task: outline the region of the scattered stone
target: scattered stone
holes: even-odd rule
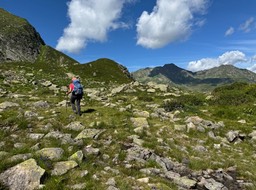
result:
[[[136,128],[139,127],[143,127],[148,128],[149,126],[147,119],[143,117],[140,117],[136,118],[131,118],[131,122],[132,122],[134,127]]]
[[[77,140],[81,139],[90,138],[97,139],[99,135],[103,133],[105,130],[93,129],[85,129],[80,133],[79,133],[75,139]]]
[[[227,139],[229,142],[233,142],[237,139],[239,135],[239,131],[229,131],[226,135]]]
[[[174,125],[174,130],[177,131],[186,131],[186,125]]]
[[[89,145],[90,146],[85,146],[82,151],[85,156],[92,155],[98,156],[100,154],[100,150],[98,148],[94,148]]]
[[[73,122],[64,127],[66,129],[77,131],[81,131],[86,127],[84,126],[83,126],[81,122],[77,121],[76,121],[74,122]]]
[[[43,138],[44,134],[40,133],[31,133],[27,135],[27,137],[33,140],[38,140],[42,138]]]
[[[60,159],[61,159],[62,155],[63,155],[64,151],[62,148],[44,148],[40,150],[35,153],[43,157],[45,157],[51,160],[56,161]]]
[[[8,101],[1,103],[0,105],[0,109],[4,110],[8,108],[14,107],[18,107],[19,105],[19,104],[11,102],[6,102]]]
[[[39,115],[35,112],[31,111],[26,111],[24,114],[24,116],[27,118],[31,118],[36,117]]]
[[[42,82],[41,85],[43,85],[45,87],[50,87],[52,84],[52,82],[48,81],[44,81],[46,82]]]
[[[33,106],[37,108],[48,108],[51,106],[45,101],[41,101],[43,100],[33,103]]]
[[[83,152],[81,151],[77,151],[77,152],[70,156],[69,159],[69,160],[73,160],[79,163],[82,163],[83,157]]]
[[[138,182],[145,183],[149,183],[149,179],[150,178],[147,177],[143,178],[137,179]]]
[[[70,161],[66,161],[58,162],[55,164],[54,163],[54,168],[51,173],[51,175],[58,175],[56,176],[62,175],[66,173],[70,170],[78,166],[78,165],[75,161],[71,160]]]

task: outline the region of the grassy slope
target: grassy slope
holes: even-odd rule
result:
[[[17,127],[17,129],[11,132],[0,131],[0,137],[7,144],[3,150],[7,151],[12,155],[31,152],[30,148],[35,142],[25,137],[29,130],[28,125],[33,126],[33,133],[45,133],[44,128],[50,122],[53,129],[67,133],[71,133],[74,138],[78,133],[63,129],[63,127],[73,121],[80,121],[88,128],[90,124],[94,124],[93,128],[104,129],[107,131],[96,140],[85,140],[84,144],[99,148],[102,154],[98,157],[92,156],[87,157],[85,162],[79,165],[78,171],[87,170],[90,174],[84,178],[79,178],[76,173],[70,172],[62,176],[52,178],[48,176],[44,182],[46,185],[45,189],[65,189],[67,184],[77,183],[86,181],[87,187],[92,189],[96,187],[100,189],[106,188],[105,183],[110,177],[115,177],[117,185],[120,189],[131,189],[131,185],[136,185],[139,183],[128,177],[132,176],[136,178],[146,177],[138,171],[142,167],[160,167],[155,163],[149,162],[142,166],[138,163],[134,163],[132,168],[124,170],[124,163],[122,163],[126,155],[125,149],[122,146],[123,143],[131,141],[127,138],[134,133],[133,128],[130,122],[129,118],[133,116],[132,110],[128,110],[124,112],[120,112],[118,108],[102,106],[101,102],[91,100],[86,97],[82,102],[86,105],[81,108],[85,112],[83,118],[70,118],[71,109],[66,110],[65,107],[56,107],[56,104],[64,99],[62,95],[54,96],[53,92],[39,86],[39,93],[33,89],[34,87],[27,84],[13,84],[7,85],[3,83],[4,78],[1,76],[0,81],[1,87],[10,92],[26,94],[33,94],[40,99],[45,100],[52,106],[48,109],[39,109],[35,111],[45,118],[43,120],[31,119],[27,119],[23,117],[25,110],[33,109],[27,106],[35,101],[23,98],[13,99],[11,100],[6,97],[0,97],[0,102],[7,101],[15,102],[20,104],[20,109],[15,109],[11,108],[1,114],[1,127]],[[247,139],[239,144],[231,144],[218,150],[214,149],[214,144],[219,144],[220,140],[209,139],[206,133],[192,131],[189,133],[173,130],[173,125],[167,120],[162,121],[157,118],[149,118],[150,127],[148,132],[139,137],[145,141],[143,146],[154,150],[155,153],[162,156],[171,158],[180,162],[185,158],[190,160],[189,167],[193,170],[227,168],[235,165],[239,171],[238,176],[256,182],[256,175],[251,175],[255,170],[255,162],[253,158],[254,145]],[[254,106],[256,94],[254,93],[255,85],[239,85],[217,89],[213,94],[215,98],[214,101],[206,101],[204,94],[193,94],[176,97],[172,95],[167,96],[153,95],[139,90],[135,93],[120,93],[109,101],[114,104],[118,102],[124,107],[128,105],[133,105],[133,109],[153,111],[145,106],[157,103],[161,105],[165,99],[171,99],[175,104],[182,105],[182,109],[179,117],[183,119],[179,122],[184,125],[183,121],[187,116],[196,115],[212,121],[224,121],[226,127],[217,131],[218,135],[224,137],[229,130],[239,130],[247,134],[252,131],[255,124],[256,116],[256,110]],[[49,69],[44,65],[36,64],[28,65],[28,63],[18,64],[0,64],[1,73],[8,70],[16,71],[19,75],[24,69],[28,73],[34,73],[36,78],[51,79],[55,77],[54,81],[59,84],[61,80],[68,80],[62,77],[64,72],[69,71],[69,66],[59,67]],[[42,139],[40,142],[41,147],[61,147],[65,150],[65,154],[62,159],[66,160],[71,153],[68,150],[70,145],[62,145],[58,141],[51,139]],[[13,139],[9,138],[11,134],[15,134],[21,137],[17,142],[25,143],[25,147],[21,149],[13,149]],[[203,152],[199,154],[193,150],[193,146],[199,142],[204,142],[204,146],[208,147],[208,152]],[[169,187],[176,188],[167,180],[160,179],[156,176],[151,176],[151,183],[160,183]],[[47,163],[39,158],[35,157],[40,166],[45,168],[48,175],[50,172],[50,165],[53,163]],[[249,100],[236,105],[230,103],[229,96],[233,96],[232,102],[236,102],[235,96],[238,101],[243,94],[248,94],[244,99]],[[119,170],[120,174],[117,176],[110,172],[105,173],[100,172],[107,166]],[[88,68],[85,73],[78,71],[80,75],[87,76],[94,70],[88,71],[93,66],[85,65],[79,65],[75,68]],[[15,164],[3,160],[0,166],[1,171]],[[246,119],[247,124],[243,125],[236,121],[240,119]],[[95,173],[101,180],[91,180]],[[109,155],[110,159],[104,161],[103,154]],[[109,139],[111,139],[111,144],[107,146],[103,144]],[[72,153],[82,147],[74,146]],[[118,155],[118,164],[112,161]],[[150,189],[144,184],[140,184],[145,189]],[[107,62],[98,62],[98,69],[101,64]],[[166,144],[170,149],[166,150]],[[158,140],[163,138],[163,142]],[[26,91],[21,89],[25,87]],[[101,78],[105,82],[105,78]],[[96,88],[101,86],[93,86]]]

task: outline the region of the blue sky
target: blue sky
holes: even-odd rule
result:
[[[26,19],[34,26],[44,40],[46,44],[66,54],[81,63],[86,63],[101,58],[109,58],[127,67],[131,72],[142,68],[149,67],[162,66],[168,63],[173,63],[182,68],[193,71],[197,71],[207,69],[225,64],[229,64],[234,65],[240,68],[246,68],[255,72],[256,68],[256,0],[71,0],[67,1],[63,0],[0,0],[0,7],[16,15]]]

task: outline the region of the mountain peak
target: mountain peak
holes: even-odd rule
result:
[[[147,72],[142,72],[143,70],[134,73],[133,75],[135,79],[141,82],[146,81],[144,82],[154,81],[160,83],[165,83],[169,84],[173,83],[177,85],[185,86],[193,90],[197,89],[201,91],[208,91],[214,88],[219,85],[230,83],[237,81],[248,82],[256,82],[256,74],[248,70],[244,69],[240,69],[232,65],[223,65],[206,70],[195,72],[188,71],[179,67],[172,63],[170,64],[165,64],[164,66],[160,66],[153,68]],[[163,76],[165,77],[165,80],[162,80]],[[147,76],[144,75],[147,74]]]

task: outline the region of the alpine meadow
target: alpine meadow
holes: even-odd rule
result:
[[[72,189],[93,190],[183,190],[191,189],[206,190],[252,190],[256,188],[256,73],[229,65],[225,65],[201,71],[192,72],[181,68],[172,63],[157,67],[145,68],[131,72],[123,65],[110,58],[102,58],[86,63],[80,63],[67,55],[46,44],[42,37],[28,21],[0,8],[0,173],[0,189],[21,190],[68,190]],[[81,101],[81,116],[73,114],[66,88],[73,76],[79,78],[83,87],[84,95]]]

